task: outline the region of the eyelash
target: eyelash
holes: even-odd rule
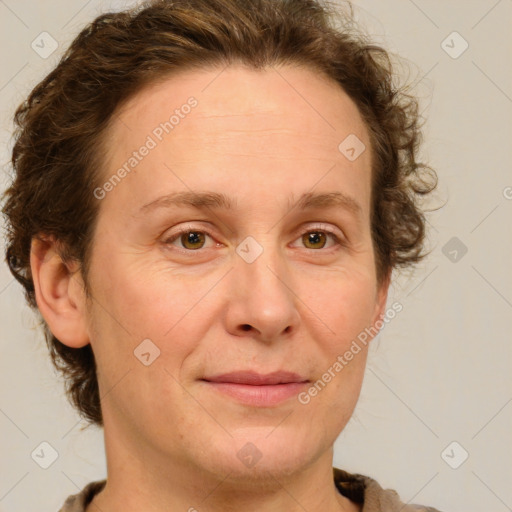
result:
[[[306,248],[307,251],[325,252],[339,249],[346,246],[346,242],[339,237],[335,232],[322,226],[314,226],[302,232],[299,236],[309,233],[323,233],[331,236],[335,242],[335,246],[325,249],[324,248],[318,249],[312,249]],[[208,230],[203,228],[199,229],[195,229],[190,227],[186,227],[180,229],[180,230],[164,240],[164,245],[169,245],[178,239],[181,235],[189,233],[203,233],[214,239],[213,234]],[[205,248],[194,249],[196,250],[176,247],[174,248],[182,253],[189,255],[202,251]]]

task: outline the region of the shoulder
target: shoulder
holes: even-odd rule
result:
[[[359,474],[352,474],[337,468],[333,468],[334,482],[340,493],[357,503],[363,504],[362,512],[441,512],[435,508],[414,504],[406,504],[401,501],[396,491],[391,489],[383,489],[378,482],[370,477]],[[93,497],[97,494],[104,488],[106,480],[88,483],[80,493],[68,497],[59,512],[84,512],[87,505],[92,501]]]
[[[93,497],[103,489],[106,483],[106,480],[90,482],[78,493],[68,497],[59,512],[84,512],[87,505],[92,501]]]
[[[376,480],[364,475],[358,474],[352,474],[337,468],[333,468],[334,482],[340,493],[357,503],[363,504],[362,512],[441,512],[431,507],[414,504],[406,504],[401,501],[397,491],[390,489],[383,489]]]

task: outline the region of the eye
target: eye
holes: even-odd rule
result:
[[[329,237],[334,241],[334,247],[342,246],[344,244],[340,236],[339,236],[333,231],[329,229],[321,228],[314,228],[304,232],[300,237],[301,241],[307,249],[317,250],[320,249],[325,249],[328,241]],[[326,248],[329,249],[333,247],[333,246]]]
[[[168,238],[164,240],[164,244],[169,245],[173,245],[183,252],[192,252],[205,248],[206,238],[214,238],[208,231],[195,229],[188,227],[184,227]],[[330,229],[323,226],[317,228],[313,227],[302,233],[303,234],[299,237],[306,248],[311,250],[328,249],[337,248],[344,245],[343,238]],[[334,241],[334,244],[326,248],[326,244],[328,243],[329,237]],[[216,245],[223,245],[217,243]]]
[[[175,241],[179,242],[182,246],[177,246],[181,249],[184,249],[188,251],[194,251],[200,249],[204,247],[206,237],[212,237],[207,231],[183,228],[179,232],[174,234],[163,242],[166,244],[173,245]]]

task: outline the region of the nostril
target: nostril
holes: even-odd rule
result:
[[[243,326],[242,324],[242,329],[245,331],[247,331],[251,329],[251,326],[248,324],[244,324]]]

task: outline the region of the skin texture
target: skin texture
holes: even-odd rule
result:
[[[333,444],[353,413],[361,388],[367,354],[365,347],[306,406],[293,397],[269,408],[246,405],[212,388],[201,378],[237,370],[252,370],[265,374],[279,370],[296,372],[314,384],[364,329],[374,324],[384,312],[388,283],[377,284],[370,228],[371,153],[368,132],[352,100],[335,84],[307,69],[287,66],[259,71],[234,67],[186,71],[144,89],[118,111],[108,132],[104,177],[106,181],[147,139],[154,129],[193,95],[198,105],[158,142],[155,148],[102,199],[94,239],[89,279],[92,301],[86,300],[78,267],[61,261],[54,240],[33,241],[32,263],[38,306],[55,336],[74,348],[91,343],[97,363],[105,431],[108,483],[87,510],[161,511],[172,510],[232,511],[360,510],[335,490],[332,477]],[[142,206],[166,194],[182,191],[225,193],[236,202],[236,210],[169,207],[140,210]],[[361,209],[357,214],[341,206],[304,210],[290,207],[294,200],[306,193],[340,192],[354,199]],[[337,147],[350,134],[355,134],[368,148],[354,162],[349,161]],[[161,354],[147,367],[133,353],[145,338],[159,348]],[[264,251],[250,264],[235,250],[250,235]],[[254,466],[244,465],[236,453],[250,442],[262,456]],[[180,227],[199,233],[200,238],[188,243],[186,236],[170,241]],[[339,246],[327,230],[332,230],[343,242]],[[320,231],[320,238],[311,240],[306,234]]]

